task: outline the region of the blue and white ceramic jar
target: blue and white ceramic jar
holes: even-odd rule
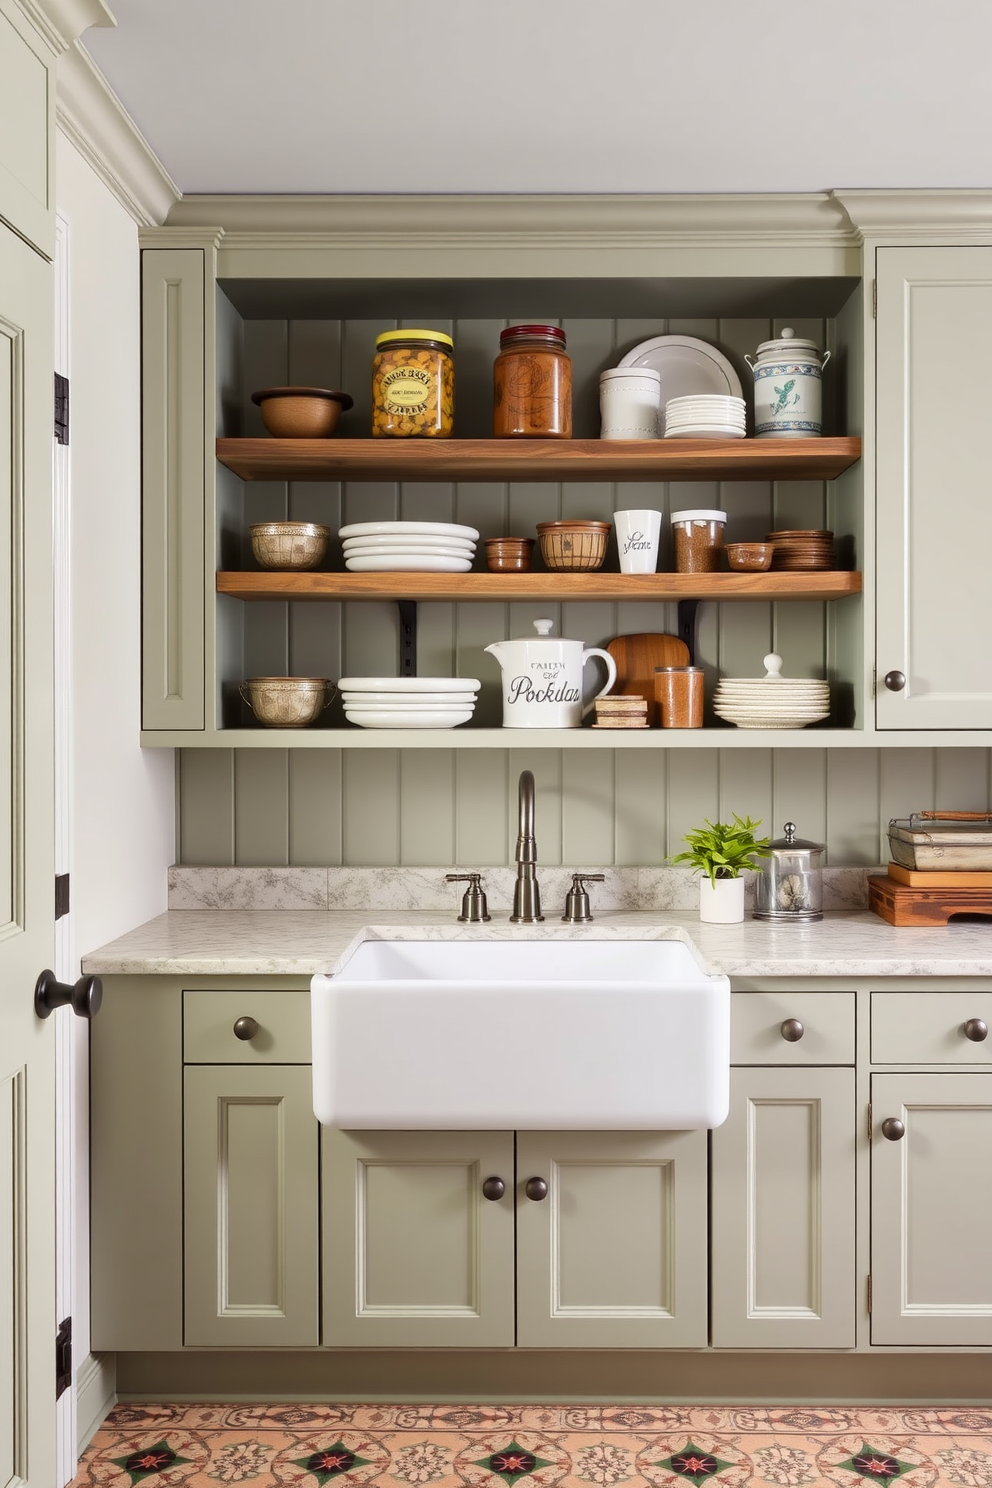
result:
[[[796,337],[793,328],[783,328],[779,338],[759,344],[755,360],[745,357],[754,374],[754,431],[756,437],[804,438],[822,436],[821,396],[821,374],[830,356],[829,351],[822,355],[814,342]]]

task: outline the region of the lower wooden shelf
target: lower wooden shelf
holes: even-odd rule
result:
[[[691,748],[730,749],[811,748],[856,747],[866,742],[863,732],[855,729],[739,730],[733,728],[616,730],[571,729],[549,730],[495,728],[464,726],[447,730],[407,729],[363,729],[355,726],[293,729],[237,728],[198,732],[144,731],[140,740],[143,747],[290,749],[307,748],[356,749],[503,749],[528,750],[537,748],[606,750]],[[921,744],[919,735],[898,742]],[[883,741],[876,735],[871,742],[877,745]]]

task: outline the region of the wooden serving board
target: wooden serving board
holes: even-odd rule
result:
[[[900,884],[885,876],[870,876],[868,880],[868,908],[895,927],[933,927],[946,925],[952,915],[961,913],[982,914],[992,917],[992,888],[916,888]]]
[[[888,866],[888,876],[899,884],[919,888],[949,888],[953,890],[968,888],[980,888],[992,891],[992,871],[934,871],[910,869],[891,861]]]
[[[658,721],[654,685],[654,671],[656,667],[689,665],[689,648],[678,636],[662,633],[642,633],[616,637],[606,645],[606,649],[617,665],[617,680],[610,696],[638,695],[646,698],[648,705],[648,720],[654,726]]]

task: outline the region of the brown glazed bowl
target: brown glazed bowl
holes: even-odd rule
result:
[[[278,438],[329,438],[336,430],[342,413],[354,406],[352,396],[342,392],[310,387],[276,387],[253,392],[251,399],[260,409],[262,420],[269,433]]]
[[[736,571],[765,571],[770,568],[774,552],[774,544],[766,542],[744,542],[724,545],[729,567]]]
[[[549,570],[593,571],[600,568],[605,558],[611,524],[593,520],[574,519],[537,523],[537,529],[543,561]]]
[[[487,539],[485,543],[487,566],[490,571],[503,572],[529,572],[531,565],[532,553],[535,541],[533,538],[502,537]]]

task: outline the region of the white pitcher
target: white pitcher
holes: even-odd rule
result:
[[[514,728],[577,728],[598,699],[610,691],[616,680],[616,664],[607,651],[597,648],[584,648],[582,641],[551,638],[552,619],[538,619],[533,622],[539,638],[522,638],[492,644],[483,649],[495,656],[502,669],[503,726]],[[599,657],[606,663],[608,679],[604,687],[587,700],[583,701],[583,668],[590,657]]]

